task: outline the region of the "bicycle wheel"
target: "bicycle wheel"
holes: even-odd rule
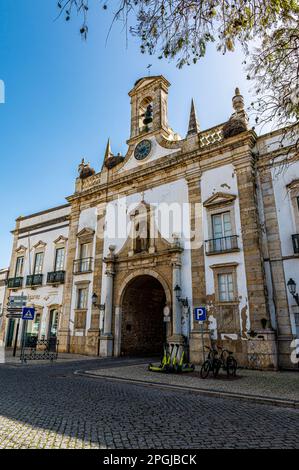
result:
[[[234,357],[230,356],[227,359],[226,365],[227,373],[228,376],[236,376],[237,366],[237,362]]]
[[[217,377],[219,372],[221,368],[222,363],[220,359],[215,359],[213,362],[213,375],[215,379]]]
[[[200,375],[203,379],[207,378],[211,369],[211,364],[210,360],[206,360],[203,364],[201,368]]]

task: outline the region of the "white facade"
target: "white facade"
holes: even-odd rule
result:
[[[49,273],[55,273],[56,251],[60,248],[65,251],[63,264],[58,270],[64,271],[67,257],[67,246],[69,225],[68,216],[70,206],[66,205],[54,209],[22,218],[17,219],[17,236],[14,243],[9,276],[11,280],[7,290],[10,296],[23,295],[27,297],[27,306],[36,308],[36,317],[34,321],[29,321],[27,327],[27,333],[36,335],[40,338],[47,338],[50,333],[50,313],[61,310],[63,296],[63,284],[60,280],[52,283],[53,279],[49,279]],[[37,255],[42,257],[40,265],[36,266]],[[21,342],[22,330],[20,327],[18,341]],[[21,279],[16,284],[12,283],[14,279]],[[9,345],[13,343],[14,337],[9,339]],[[23,258],[22,262],[18,261]]]
[[[147,293],[146,301],[150,308],[153,297],[159,302],[161,328],[164,308],[169,308],[171,320],[166,329],[167,340],[182,342],[186,339],[196,362],[201,355],[199,328],[193,317],[193,308],[206,305],[208,313],[205,335],[235,352],[241,364],[248,367],[271,368],[282,367],[290,367],[291,342],[299,338],[299,309],[295,293],[291,294],[287,285],[291,279],[299,286],[299,163],[291,151],[287,166],[280,165],[282,157],[277,139],[284,130],[259,137],[249,128],[242,97],[238,90],[233,98],[234,113],[226,124],[200,132],[193,107],[191,111],[188,135],[182,140],[167,126],[167,96],[168,82],[162,77],[150,77],[138,81],[130,94],[132,99],[131,136],[126,157],[114,156],[108,143],[103,168],[97,173],[82,161],[75,193],[67,198],[70,204],[17,219],[7,292],[11,295],[23,293],[28,297],[28,304],[35,307],[39,315],[39,323],[29,325],[29,330],[41,337],[49,337],[53,311],[58,313],[57,333],[60,337],[62,350],[89,354],[118,355],[122,353],[122,341],[137,335],[131,320],[138,295],[138,283],[142,277],[154,286],[152,295]],[[130,238],[139,226],[137,214],[142,203],[151,212],[156,240],[149,234],[141,248]],[[154,102],[153,121],[149,129],[140,126],[139,106],[144,110],[144,103]],[[64,248],[63,281],[49,282],[49,274],[57,272],[57,251]],[[38,272],[40,283],[30,287],[27,280],[35,274],[37,259],[40,264]],[[149,149],[146,156],[137,153],[138,145]],[[19,257],[24,257],[21,273],[17,269]],[[138,306],[146,323],[146,306]],[[132,298],[125,298],[131,285]],[[36,257],[43,253],[43,263]],[[174,290],[179,287],[179,298]],[[6,340],[9,328],[5,326]]]

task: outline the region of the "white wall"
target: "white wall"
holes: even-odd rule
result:
[[[85,334],[90,327],[91,321],[92,306],[93,284],[93,273],[87,273],[85,274],[80,274],[74,275],[73,280],[72,293],[71,310],[71,314],[70,318],[71,322],[70,326],[71,334],[74,334],[78,336],[82,335],[82,332],[74,332],[74,323],[75,313],[77,298],[77,288],[76,283],[82,281],[89,281],[88,303],[88,307],[86,321],[86,325]],[[90,229],[96,232],[97,228],[97,208],[90,208],[83,210],[80,214],[78,232],[82,231],[84,229]],[[92,251],[93,263],[95,259],[96,241],[96,235],[93,241]],[[80,259],[80,245],[79,240],[77,240],[76,255],[75,259]]]
[[[275,200],[281,245],[281,250],[283,259],[284,273],[284,279],[281,280],[286,284],[290,278],[294,279],[297,284],[297,292],[299,292],[299,257],[295,258],[292,241],[292,234],[298,233],[295,224],[294,209],[292,205],[289,191],[287,189],[287,185],[291,183],[294,180],[299,179],[299,163],[298,161],[282,168],[280,167],[272,169],[272,177]],[[296,306],[296,302],[287,289],[288,300],[292,331],[294,335],[298,334],[295,324],[294,309]]]
[[[68,238],[69,227],[63,227],[69,222],[63,222],[56,225],[51,225],[33,230],[28,238],[28,232],[21,233],[17,245],[17,249],[22,246],[26,248],[23,275],[23,292],[28,298],[28,305],[39,307],[42,311],[42,315],[40,329],[40,336],[47,334],[50,307],[53,305],[62,305],[64,284],[55,287],[47,284],[47,274],[54,271],[55,263],[55,256],[56,246],[54,242],[61,236]],[[33,274],[35,253],[35,245],[40,241],[46,244],[44,251],[43,276],[43,286],[33,289],[26,286],[26,278],[29,274]],[[41,216],[34,216],[21,222],[20,227],[28,227],[35,224],[52,220],[67,214],[70,208],[65,208],[50,212]],[[14,277],[15,271],[15,266],[11,266],[10,277]],[[65,264],[67,257],[67,245],[66,243]],[[13,295],[20,295],[20,290]],[[30,321],[28,327],[30,330]]]
[[[127,240],[130,230],[130,214],[144,198],[145,202],[155,207],[155,223],[162,236],[169,242],[173,242],[172,232],[183,232],[181,238],[181,243],[183,248],[181,278],[182,297],[187,297],[192,305],[191,253],[189,248],[190,232],[190,224],[188,200],[188,187],[185,179],[179,179],[177,181],[149,189],[142,194],[136,193],[125,198],[115,200],[108,204],[106,218],[106,226],[104,246],[104,256],[108,255],[110,245],[114,245],[116,255],[121,249]],[[165,223],[165,219],[169,207],[174,213],[175,225],[169,228]],[[106,293],[106,280],[104,275],[102,281],[102,292],[101,303],[105,303]],[[121,231],[120,236],[115,233],[115,214],[117,214]],[[162,216],[159,216],[158,206],[162,203],[163,204],[161,212]]]
[[[236,177],[233,165],[229,164],[218,168],[212,169],[203,173],[201,181],[201,190],[203,203],[213,195],[218,192],[224,193],[237,196],[234,202],[234,210],[236,230],[236,235],[238,235],[238,245],[241,252],[235,252],[205,256],[205,262],[206,284],[207,295],[213,295],[215,292],[213,271],[210,266],[216,264],[238,262],[237,271],[237,281],[239,301],[240,325],[241,327],[241,311],[243,307],[247,305],[247,330],[250,330],[250,324],[248,298],[246,279],[245,262],[244,258],[242,237],[239,202],[238,195],[237,177]],[[204,241],[210,238],[208,230],[208,212],[204,206],[202,206],[203,220],[203,227]],[[210,319],[213,323],[210,328],[215,330],[215,319],[211,317]]]

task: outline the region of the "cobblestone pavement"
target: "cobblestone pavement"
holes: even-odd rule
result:
[[[234,393],[296,401],[299,403],[299,371],[284,371],[280,372],[264,371],[260,371],[241,369],[237,371],[237,377],[228,379],[226,373],[221,371],[216,380],[211,376],[207,379],[200,379],[199,366],[194,373],[178,374],[166,374],[151,372],[148,371],[148,364],[140,364],[140,365],[121,367],[107,367],[96,370],[87,371],[95,375],[119,378],[131,380],[137,380],[146,381],[152,383],[158,383],[196,388],[204,390],[212,390],[218,392],[230,392]]]
[[[253,448],[299,448],[298,436],[299,430],[299,411],[290,409],[255,404],[229,399],[204,397],[192,392],[167,390],[125,383],[117,383],[101,379],[95,379],[74,375],[74,370],[81,370],[111,367],[112,360],[69,362],[47,366],[30,365],[24,366],[0,365],[0,448],[100,448],[105,449],[122,448]],[[113,365],[133,363],[125,360],[114,361]]]

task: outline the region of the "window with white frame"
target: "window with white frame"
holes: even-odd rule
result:
[[[82,243],[80,246],[80,258],[83,259],[89,258],[91,255],[91,243]]]
[[[16,262],[15,277],[21,277],[23,274],[24,261],[24,257],[22,256],[21,256],[17,258]]]
[[[212,221],[213,239],[218,238],[230,236],[232,235],[232,230],[231,215],[230,211],[212,215]]]
[[[234,301],[234,290],[233,273],[221,273],[223,274],[218,274],[218,293],[219,301],[222,302],[227,302]]]
[[[38,253],[37,252],[35,256],[34,269],[34,274],[42,274],[43,268],[44,253],[42,252]]]
[[[78,289],[77,298],[77,309],[87,309],[88,295],[88,289],[87,287],[83,287]]]
[[[65,248],[63,247],[56,249],[55,262],[55,271],[62,271],[64,270],[65,258]]]
[[[212,244],[211,251],[223,251],[230,250],[235,247],[235,241],[232,236],[233,235],[231,215],[230,211],[220,213],[211,215],[212,225]]]

